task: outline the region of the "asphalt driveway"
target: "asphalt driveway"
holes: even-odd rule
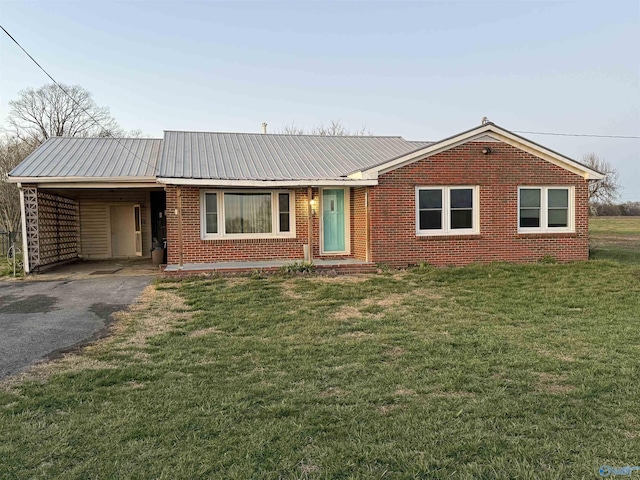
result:
[[[19,372],[28,366],[40,360],[52,357],[77,345],[97,338],[103,334],[111,319],[111,314],[127,308],[154,279],[148,276],[105,276],[87,279],[66,281],[10,282],[0,282],[0,379]]]

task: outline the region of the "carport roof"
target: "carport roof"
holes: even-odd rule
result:
[[[93,138],[71,137],[51,137],[10,172],[10,177],[48,177],[105,178],[155,178],[162,145],[162,139],[134,138]]]

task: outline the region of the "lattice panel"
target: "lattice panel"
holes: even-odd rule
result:
[[[39,235],[38,220],[38,192],[36,187],[29,187],[23,186],[24,204],[24,211],[26,227],[26,241],[27,245],[30,270],[32,271],[40,265]]]
[[[78,201],[50,193],[38,191],[38,200],[39,245],[40,255],[40,266],[74,258],[78,257],[79,217],[79,206]]]

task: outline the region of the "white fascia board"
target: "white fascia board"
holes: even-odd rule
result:
[[[554,152],[491,124],[489,124],[428,146],[424,148],[375,167],[351,174],[349,178],[376,178],[382,174],[418,160],[420,160],[487,135],[497,140],[508,144],[570,171],[588,180],[598,180],[604,178],[604,175]]]
[[[205,179],[165,178],[158,178],[157,181],[162,184],[193,186],[232,187],[258,187],[263,188],[282,187],[337,186],[373,186],[378,184],[378,179],[365,179],[361,180],[348,178],[343,179],[299,180],[227,180]]]
[[[48,188],[140,188],[157,186],[158,184],[155,177],[7,177],[7,182],[21,184],[36,185]]]

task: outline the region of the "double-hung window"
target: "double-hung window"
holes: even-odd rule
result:
[[[479,232],[478,186],[426,186],[416,188],[416,235],[452,235],[475,234]]]
[[[525,186],[519,187],[518,196],[518,232],[573,232],[574,226],[573,187],[550,187]]]
[[[213,239],[222,237],[231,238],[267,238],[277,236],[294,236],[294,192],[288,191],[203,191],[201,199],[201,235],[203,239]]]

